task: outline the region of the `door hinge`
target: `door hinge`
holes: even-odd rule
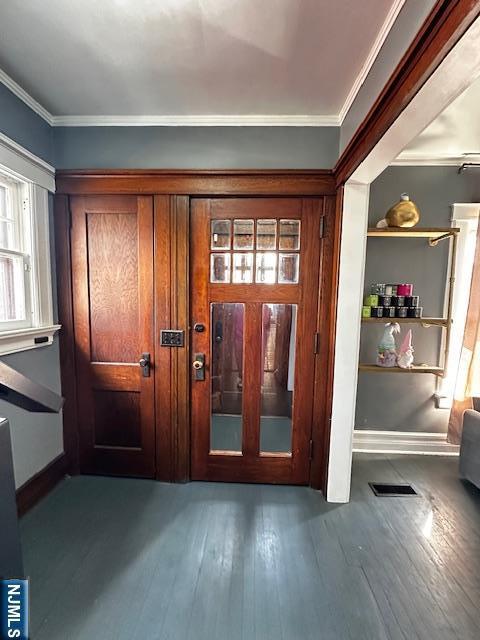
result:
[[[309,460],[312,460],[313,458],[313,439],[310,439],[309,444]]]
[[[320,227],[319,234],[320,238],[323,238],[324,236],[324,217],[321,217],[320,220]]]
[[[314,335],[314,354],[318,354],[319,353],[319,349],[320,337],[318,332],[317,331]]]

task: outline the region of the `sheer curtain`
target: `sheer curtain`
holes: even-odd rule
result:
[[[480,397],[480,223],[477,232],[477,237],[468,308],[461,355],[457,378],[453,403],[448,426],[448,442],[459,443],[461,438],[463,411],[474,407],[472,397]]]

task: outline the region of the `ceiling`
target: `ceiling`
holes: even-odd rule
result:
[[[457,164],[459,160],[467,161],[477,161],[480,157],[480,80],[476,80],[453,102],[418,136],[403,150],[394,164],[412,163],[445,162],[451,160],[453,164]]]
[[[294,116],[321,116],[326,124],[339,124],[405,0],[220,0],[42,0],[0,0],[0,68],[45,110],[46,116],[149,116],[153,115]]]

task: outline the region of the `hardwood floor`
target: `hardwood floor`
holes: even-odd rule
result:
[[[329,505],[312,489],[300,487],[196,483],[172,485],[140,480],[82,476],[66,480],[21,520],[26,571],[31,580],[31,628],[33,640],[141,639],[296,640],[472,640],[480,638],[480,491],[458,480],[457,458],[355,455],[352,500],[348,505]],[[419,498],[375,498],[366,482],[411,481],[421,494]]]

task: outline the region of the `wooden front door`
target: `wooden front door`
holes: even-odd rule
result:
[[[192,479],[203,480],[304,484],[309,481],[316,328],[323,198],[228,198],[222,199],[193,199],[191,209],[191,272],[192,376],[191,381]]]
[[[77,378],[77,387],[81,472],[98,473],[151,477],[155,474],[154,364],[153,243],[153,198],[149,196],[93,196],[71,198],[72,233],[72,282]]]

